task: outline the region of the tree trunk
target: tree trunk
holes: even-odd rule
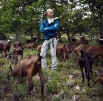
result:
[[[57,37],[59,39],[59,42],[63,43],[63,41],[61,40],[61,35],[59,31],[57,31]],[[60,39],[59,38],[60,38]]]
[[[66,33],[68,38],[68,42],[70,42],[70,40],[71,42],[69,33],[68,29],[66,29]]]
[[[33,39],[33,35],[32,28],[30,28],[30,31],[31,39]]]
[[[16,33],[16,40],[19,40],[21,36],[21,32],[22,31],[18,30],[14,33]]]

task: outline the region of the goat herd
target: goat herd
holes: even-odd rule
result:
[[[44,87],[43,76],[41,64],[41,59],[42,57],[35,55],[30,56],[26,58],[22,59],[23,57],[23,49],[26,48],[34,48],[35,43],[31,41],[27,42],[26,46],[24,48],[21,42],[17,41],[14,42],[14,48],[12,52],[8,54],[7,55],[7,50],[9,53],[10,49],[10,41],[0,40],[0,50],[1,52],[4,51],[5,55],[8,59],[11,59],[11,62],[15,60],[15,63],[14,61],[15,65],[18,60],[18,55],[21,55],[21,59],[19,63],[18,63],[14,69],[11,68],[11,64],[10,67],[10,72],[8,74],[8,80],[10,77],[10,75],[19,75],[20,79],[20,82],[22,82],[22,77],[27,77],[29,85],[29,89],[28,90],[30,96],[32,89],[33,91],[33,83],[32,76],[38,73],[40,77],[41,89],[42,97],[44,100]],[[83,67],[85,70],[85,72],[87,80],[88,86],[90,86],[90,76],[94,70],[92,67],[94,60],[97,59],[98,61],[98,65],[101,66],[101,62],[103,55],[103,48],[102,44],[98,45],[92,46],[89,45],[88,40],[87,40],[83,37],[81,37],[81,42],[71,42],[66,44],[60,43],[58,43],[57,48],[57,55],[60,60],[66,60],[68,57],[70,53],[75,53],[77,55],[78,59],[78,65],[82,73],[82,82],[84,82],[84,76]],[[93,85],[95,85],[98,80],[99,80],[103,87],[103,75],[102,73],[98,73],[98,75]],[[41,50],[42,44],[37,47],[37,51],[40,52]],[[102,41],[103,41],[102,39],[98,38],[99,42],[103,43]],[[14,58],[15,56],[15,59]]]

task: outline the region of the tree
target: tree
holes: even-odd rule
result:
[[[82,3],[90,5],[89,6],[89,10],[90,10],[92,14],[90,15],[92,15],[91,18],[92,20],[93,18],[92,24],[94,28],[99,29],[99,34],[101,37],[102,39],[103,37],[103,27],[102,29],[103,25],[103,0],[81,0]]]
[[[0,15],[0,32],[5,33],[15,33],[17,37],[16,37],[18,40],[21,34],[30,35],[32,39],[34,35],[35,37],[36,35],[39,39],[40,37],[39,25],[41,21],[41,20],[45,19],[45,13],[46,9],[50,8],[54,9],[55,13],[54,17],[59,17],[59,24],[60,28],[64,28],[68,37],[68,39],[75,34],[78,33],[81,35],[83,34],[81,33],[89,33],[90,30],[91,32],[91,28],[96,28],[98,33],[98,27],[99,29],[100,34],[102,29],[101,27],[103,21],[102,20],[103,15],[102,12],[102,0],[100,4],[97,0],[68,0],[70,1],[66,0],[28,0],[4,0],[1,2]],[[79,5],[80,8],[75,8]],[[90,11],[91,12],[90,14],[86,13]],[[60,35],[58,34],[60,37],[61,35],[60,33]]]

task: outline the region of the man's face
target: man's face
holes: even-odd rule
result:
[[[51,9],[47,11],[47,17],[49,18],[53,18],[54,13],[52,9]]]

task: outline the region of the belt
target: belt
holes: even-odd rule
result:
[[[53,38],[57,38],[55,37],[51,37],[47,39],[45,39],[43,40],[48,40]]]

